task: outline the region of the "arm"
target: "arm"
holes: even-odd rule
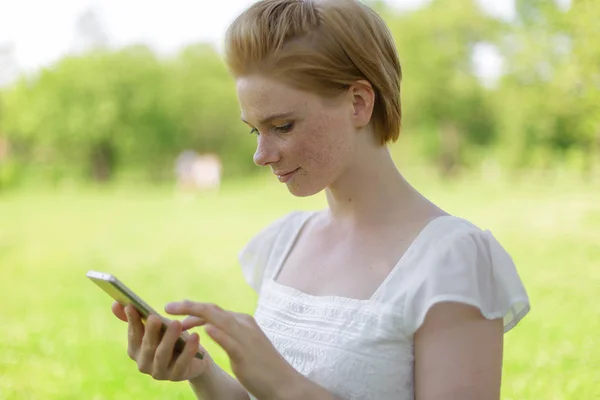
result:
[[[440,303],[430,309],[423,324],[415,334],[415,400],[422,400],[498,400],[500,396],[500,388],[502,368],[503,327],[502,319],[491,320],[485,319],[477,308],[459,303]],[[293,389],[281,394],[278,398],[286,400],[312,399],[319,400],[341,400],[320,386],[299,375],[292,386]]]
[[[430,309],[423,324],[415,334],[415,400],[449,399],[476,400],[498,400],[500,396],[500,388],[502,369],[503,337],[503,328],[502,319],[491,320],[485,319],[477,308],[459,303],[439,303]]]
[[[196,396],[200,400],[249,400],[248,394],[239,381],[232,377],[224,371],[215,363],[211,361],[211,365],[205,373],[197,378],[190,380],[190,384]],[[286,379],[281,381],[272,394],[258,400],[303,400],[307,399],[318,400],[342,400],[333,395],[321,386],[311,381],[296,371],[287,371],[289,372],[285,375]]]
[[[234,399],[248,399],[247,390],[260,400],[298,400],[302,399],[325,400],[339,400],[324,388],[306,378],[292,367],[275,348],[252,316],[224,310],[213,304],[186,301],[167,305],[166,310],[171,315],[189,315],[182,323],[185,329],[202,325],[206,326],[206,333],[227,352],[233,372],[237,378],[237,381],[226,374],[212,362],[204,375],[191,383],[198,398],[209,400]]]
[[[302,400],[306,399],[317,400],[342,400],[342,399],[331,393],[321,386],[311,381],[307,378],[299,374],[298,374],[296,382],[283,390],[276,398],[279,400]]]
[[[189,380],[190,385],[198,400],[250,400],[247,392],[239,382],[224,371],[215,363],[211,361],[211,365],[205,373],[196,378]]]

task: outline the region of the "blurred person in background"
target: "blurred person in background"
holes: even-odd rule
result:
[[[175,172],[177,183],[177,189],[185,193],[194,193],[209,190],[217,190],[220,188],[222,173],[222,164],[218,155],[214,154],[199,154],[192,150],[185,150],[176,158],[175,165]]]

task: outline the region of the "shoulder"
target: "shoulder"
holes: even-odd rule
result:
[[[447,257],[451,255],[465,259],[471,259],[475,257],[481,257],[493,251],[497,254],[501,252],[508,257],[508,254],[489,229],[482,228],[467,219],[451,215],[444,215],[433,220],[425,227],[415,241],[413,252],[416,259],[423,259],[424,265],[442,257]],[[414,271],[421,274],[428,270],[419,262],[419,268]]]
[[[279,217],[265,226],[253,236],[242,250],[241,254],[257,250],[260,248],[268,248],[272,246],[277,239],[294,233],[302,225],[304,221],[311,213],[306,211],[293,211],[291,212]]]
[[[429,230],[428,235],[428,242],[435,242],[436,244],[447,243],[459,236],[467,234],[475,234],[484,232],[484,230],[468,219],[452,215],[442,215],[432,220],[423,230]]]
[[[278,253],[285,251],[286,244],[293,238],[304,222],[312,213],[307,211],[293,211],[278,218],[267,225],[251,238],[238,254],[238,258],[244,277],[247,282],[255,291],[259,292],[264,273],[270,262],[278,257]]]
[[[488,229],[482,229],[466,219],[450,216],[445,216],[435,220],[427,226],[426,236],[415,252],[416,256],[414,267],[410,274],[406,300],[405,324],[408,332],[412,334],[421,326],[429,310],[438,303],[463,303],[477,308],[486,319],[503,319],[505,332],[511,329],[529,310],[529,300],[525,289],[511,256]]]

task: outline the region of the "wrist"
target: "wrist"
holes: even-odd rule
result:
[[[276,387],[277,388],[272,399],[283,400],[291,400],[310,399],[319,400],[324,399],[318,389],[322,388],[292,368],[286,379],[282,379]]]
[[[213,381],[216,374],[217,376],[219,367],[212,359],[213,358],[208,357],[206,361],[208,364],[203,372],[199,375],[195,377],[188,380],[189,383],[193,386],[204,386],[206,382]]]
[[[291,372],[287,378],[279,380],[276,384],[272,399],[285,400],[295,400],[300,399],[311,398],[305,396],[307,389],[305,379],[301,374],[294,370],[295,371]]]
[[[278,386],[278,391],[272,399],[283,400],[302,400],[306,399],[321,400],[340,400],[340,399],[318,384],[310,380],[298,372],[294,370],[294,374],[291,375],[285,383]]]

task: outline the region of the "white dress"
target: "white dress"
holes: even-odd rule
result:
[[[299,372],[344,400],[413,400],[413,335],[423,322],[428,309],[438,302],[450,301],[468,304],[479,308],[487,319],[503,318],[505,332],[515,326],[529,311],[529,299],[511,258],[489,231],[480,229],[465,219],[452,216],[439,217],[430,222],[418,235],[384,281],[368,301],[336,296],[314,296],[278,283],[274,279],[311,212],[294,212],[271,224],[252,239],[241,252],[239,258],[244,277],[259,295],[255,319],[280,353]]]

